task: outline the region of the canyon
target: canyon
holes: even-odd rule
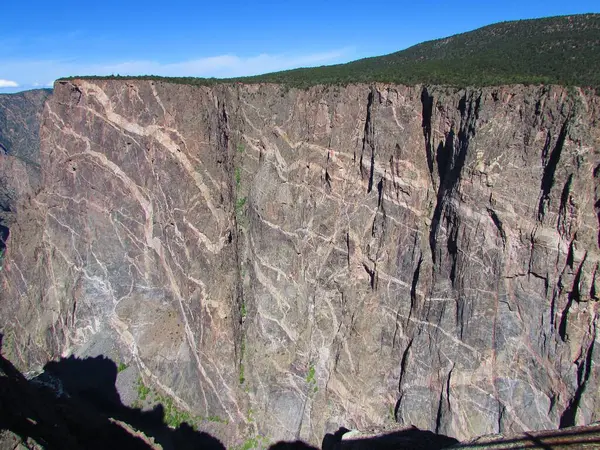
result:
[[[226,84],[191,86],[162,81],[73,79],[57,81],[52,95],[38,102],[39,178],[31,178],[10,154],[0,155],[2,185],[12,189],[0,280],[2,352],[21,371],[35,371],[57,357],[108,357],[118,365],[117,386],[124,405],[141,405],[140,392],[151,391],[170,401],[229,448],[249,441],[263,447],[279,440],[300,439],[314,444],[340,427],[363,429],[401,424],[465,440],[493,433],[507,434],[589,424],[600,420],[597,331],[600,198],[600,99],[592,90],[570,87],[513,85],[466,89],[425,85],[355,84],[298,89],[276,84]]]

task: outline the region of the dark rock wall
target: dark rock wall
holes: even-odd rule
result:
[[[51,93],[51,89],[29,91],[16,94],[0,94],[0,251],[4,250],[10,226],[14,221],[19,202],[29,197],[39,188],[40,178],[40,161],[39,150],[40,146],[39,131],[44,102]]]

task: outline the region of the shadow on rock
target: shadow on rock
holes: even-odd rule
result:
[[[438,450],[447,448],[459,442],[455,439],[444,435],[440,435],[429,431],[421,430],[415,427],[409,429],[401,430],[375,436],[355,437],[357,438],[347,437],[343,439],[345,434],[350,431],[343,427],[333,434],[329,433],[325,435],[322,445],[322,450],[365,450],[369,449],[378,450]]]
[[[317,448],[310,445],[302,441],[296,441],[290,442],[282,441],[277,443],[270,446],[268,450],[318,450]]]
[[[47,363],[43,373],[31,380],[26,379],[10,362],[0,355],[0,430],[9,430],[25,441],[32,439],[47,449],[103,449],[110,448],[147,449],[157,448],[158,443],[164,450],[185,449],[225,450],[223,443],[207,433],[196,431],[186,422],[174,429],[165,424],[163,406],[159,405],[153,410],[147,412],[123,405],[115,386],[117,375],[117,366],[112,360],[102,357],[79,359],[72,357]],[[0,333],[0,351],[2,337]]]

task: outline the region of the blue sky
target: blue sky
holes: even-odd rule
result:
[[[55,2],[36,0],[23,1],[7,0],[0,7],[0,92],[9,92],[51,85],[56,78],[69,75],[152,74],[171,76],[206,76],[225,77],[255,74],[298,67],[331,64],[397,51],[423,41],[467,31],[499,21],[600,11],[600,2],[583,0],[458,1],[417,0],[401,1],[306,0],[301,2],[271,1],[256,2],[235,0],[222,1],[144,0],[62,0]]]

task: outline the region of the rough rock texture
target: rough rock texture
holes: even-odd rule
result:
[[[505,436],[500,435],[479,437],[469,442],[458,444],[447,448],[452,449],[502,450],[517,449],[536,449],[567,450],[575,448],[582,449],[598,449],[600,446],[600,425],[594,423],[593,425],[581,427],[570,427],[558,430],[541,431]]]
[[[43,111],[44,102],[52,93],[52,89],[41,89],[12,94],[0,94],[0,146],[3,154],[8,154],[39,166],[39,128],[41,115]]]
[[[7,238],[10,225],[14,220],[18,202],[26,198],[39,188],[40,178],[39,149],[40,144],[39,137],[40,121],[45,101],[51,93],[51,90],[34,90],[16,94],[0,94],[0,251],[4,250],[4,242]]]
[[[247,436],[262,435],[255,442],[302,439],[315,443],[337,427],[364,428],[396,421],[458,438],[589,423],[600,419],[597,331],[598,207],[600,192],[600,101],[595,95],[575,89],[516,86],[467,90],[380,85],[312,88],[304,92],[273,85],[235,85],[204,88],[145,81],[86,81],[57,82],[53,98],[46,103],[41,131],[43,187],[11,228],[0,293],[5,349],[17,366],[30,369],[59,354],[106,354],[139,369],[142,379],[175,399],[176,404],[201,416],[222,418],[206,426],[228,446],[241,443]]]

